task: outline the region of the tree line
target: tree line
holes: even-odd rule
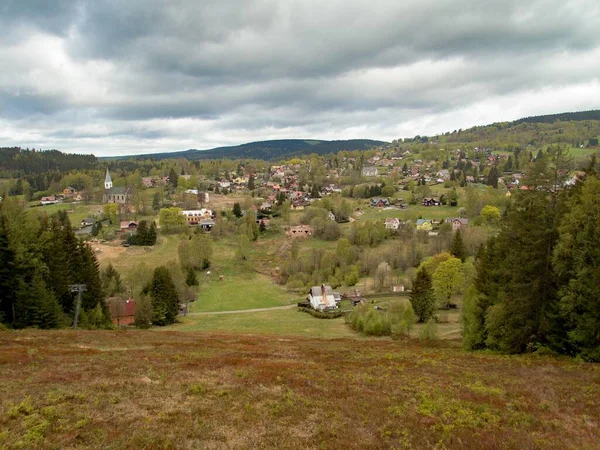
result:
[[[9,199],[0,203],[0,322],[11,327],[20,328],[26,327],[55,328],[70,325],[73,321],[76,294],[71,291],[70,284],[86,284],[86,291],[82,294],[81,327],[109,327],[111,322],[109,312],[104,301],[104,294],[97,260],[90,246],[76,238],[66,212],[61,211],[51,216],[33,213],[27,214],[19,203]]]
[[[525,182],[529,190],[517,194],[505,214],[498,235],[490,239],[477,255],[475,280],[465,299],[464,311],[464,346],[469,349],[487,348],[512,353],[546,351],[575,356],[592,361],[600,361],[600,202],[600,182],[594,157],[583,179],[570,188],[564,190],[563,168],[570,160],[563,147],[553,147],[548,153],[548,157],[539,159],[532,163]]]

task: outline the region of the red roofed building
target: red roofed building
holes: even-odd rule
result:
[[[115,298],[111,298],[109,301],[109,305],[112,321],[114,325],[121,326],[132,325],[135,320],[135,300],[131,299],[125,300]]]

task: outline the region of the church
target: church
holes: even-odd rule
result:
[[[113,187],[112,180],[108,168],[107,169],[105,179],[105,191],[103,195],[103,203],[114,203],[123,205],[130,203],[132,193],[131,188],[127,187]]]

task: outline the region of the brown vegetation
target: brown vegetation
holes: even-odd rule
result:
[[[598,448],[600,437],[600,366],[564,359],[468,354],[442,343],[430,348],[414,342],[379,340],[319,340],[214,334],[141,331],[114,332],[98,331],[0,332],[0,448],[187,448],[460,448],[464,449],[501,448]]]

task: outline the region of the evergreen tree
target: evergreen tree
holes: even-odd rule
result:
[[[142,294],[150,296],[152,305],[152,324],[162,326],[174,323],[176,317],[179,311],[179,300],[177,290],[172,280],[169,270],[164,266],[160,266],[155,269],[152,280],[149,285],[147,285]]]
[[[136,327],[143,329],[151,328],[152,323],[153,312],[152,307],[152,301],[148,296],[144,295],[140,295],[139,299],[136,302],[134,323]]]
[[[559,281],[552,267],[552,254],[558,238],[558,223],[564,209],[566,194],[553,188],[562,183],[559,176],[568,159],[561,148],[553,149],[552,159],[543,158],[533,163],[525,181],[527,185],[535,188],[515,195],[515,204],[508,209],[497,237],[489,241],[478,263],[476,286],[479,293],[476,306],[485,318],[485,346],[511,353],[518,353],[535,350],[539,345],[546,345],[559,352],[568,353],[563,324],[558,309],[558,295]]]
[[[248,189],[252,191],[253,190],[255,189],[255,182],[254,175],[252,174],[249,175],[248,184]]]
[[[191,267],[188,267],[187,271],[187,275],[185,281],[186,285],[191,287],[192,286],[198,286],[198,281],[195,270]]]
[[[453,188],[448,195],[448,199],[450,206],[457,206],[458,202],[458,195],[456,189],[457,188]]]
[[[14,323],[15,319],[14,314],[15,304],[17,297],[16,293],[19,279],[19,269],[17,264],[15,251],[10,246],[8,233],[9,229],[8,221],[6,217],[2,215],[1,204],[0,205],[0,323]]]
[[[147,221],[143,220],[138,223],[138,226],[136,231],[131,238],[131,242],[135,245],[146,245],[148,230],[148,226]]]
[[[466,245],[464,243],[461,230],[457,229],[454,234],[451,245],[450,250],[450,254],[459,259],[464,263],[468,256]]]
[[[242,211],[240,204],[237,202],[236,201],[233,205],[232,213],[238,218],[242,217],[243,214]]]
[[[176,188],[178,184],[178,176],[174,168],[171,168],[171,169],[168,176],[169,178],[169,184],[174,188]]]
[[[123,284],[119,273],[114,268],[110,262],[105,269],[101,271],[101,279],[102,287],[104,292],[107,297],[112,297],[119,293],[124,292],[125,288]]]
[[[419,322],[426,322],[433,316],[435,309],[435,297],[431,277],[425,268],[420,268],[413,283],[412,289],[409,298],[416,316]]]
[[[496,166],[494,165],[490,171],[488,175],[487,185],[497,188],[498,186],[498,180],[499,176],[498,171]]]
[[[157,238],[157,227],[155,221],[152,221],[148,230],[148,232],[146,236],[146,240],[145,245],[150,246],[152,246],[156,244]]]
[[[159,192],[156,192],[153,197],[152,207],[154,211],[154,212],[158,212],[160,210],[161,206],[160,196]]]
[[[562,281],[559,293],[560,299],[560,313],[568,330],[568,342],[570,347],[584,358],[591,361],[600,362],[600,295],[598,290],[600,286],[600,272],[599,268],[600,256],[600,202],[600,180],[593,174],[587,178],[569,202],[569,208],[560,225],[560,237],[554,252],[553,265]]]
[[[315,183],[312,187],[311,192],[311,196],[313,199],[320,198],[320,195],[319,190],[316,184]]]
[[[56,328],[60,325],[61,311],[60,306],[55,296],[47,288],[43,278],[36,273],[28,284],[22,282],[18,294],[18,302],[16,308],[18,312],[15,326],[20,328],[25,327],[36,327],[44,329]]]

